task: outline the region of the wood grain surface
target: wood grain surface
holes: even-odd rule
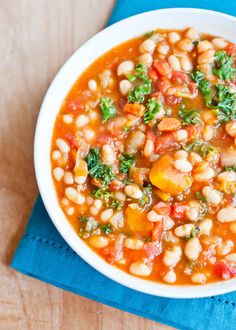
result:
[[[25,227],[38,191],[34,175],[33,162],[33,141],[35,125],[41,102],[48,87],[56,72],[67,58],[86,40],[104,27],[114,4],[114,0],[0,0],[0,145],[0,263],[0,329],[8,330],[15,329],[49,330],[54,329],[72,330],[97,329],[107,330],[140,329],[169,329],[171,328],[100,304],[64,291],[34,279],[22,275],[10,269],[9,263]]]

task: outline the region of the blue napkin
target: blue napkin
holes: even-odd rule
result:
[[[11,264],[13,268],[25,274],[39,279],[64,289],[108,305],[175,327],[179,329],[214,330],[223,329],[236,330],[236,292],[220,296],[200,299],[181,300],[162,298],[140,293],[120,285],[105,277],[85,263],[66,243],[55,228],[46,211],[40,197],[38,197],[27,227]],[[119,0],[116,5],[109,22],[111,24],[126,17],[149,10],[172,7],[196,7],[221,11],[236,16],[236,1],[190,0],[166,0],[161,3],[154,0]]]

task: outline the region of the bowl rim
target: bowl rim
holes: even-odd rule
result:
[[[49,100],[53,97],[53,93],[63,78],[63,76],[69,66],[80,53],[92,45],[99,38],[103,35],[118,30],[125,25],[136,21],[142,18],[146,18],[153,15],[171,15],[181,13],[191,14],[192,13],[209,16],[220,17],[225,20],[229,20],[236,24],[236,17],[215,11],[192,8],[169,8],[167,9],[153,10],[129,17],[107,27],[95,35],[87,41],[73,53],[61,67],[49,86],[41,106],[36,125],[34,143],[34,162],[36,178],[42,200],[51,219],[58,231],[70,247],[87,263],[102,274],[120,284],[140,292],[163,297],[174,298],[198,298],[207,297],[230,292],[236,290],[236,278],[225,282],[221,281],[203,285],[204,286],[190,285],[172,285],[156,282],[131,275],[115,267],[110,265],[106,262],[80,239],[70,224],[57,201],[57,207],[54,202],[54,207],[58,208],[57,212],[63,213],[64,218],[66,222],[61,223],[55,215],[56,211],[51,204],[47,184],[50,186],[52,182],[43,181],[44,175],[44,158],[43,160],[44,147],[41,143],[41,139],[44,134],[44,128],[48,112],[48,108],[50,104]],[[49,188],[53,190],[56,196],[55,186]],[[48,145],[51,150],[51,138]],[[73,83],[68,87],[68,92],[73,85]],[[127,37],[123,42],[133,37]],[[60,108],[58,108],[57,113],[59,112]],[[85,70],[87,66],[82,69]]]

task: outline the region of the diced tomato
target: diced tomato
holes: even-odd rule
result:
[[[154,68],[151,68],[148,73],[149,78],[154,82],[156,82],[159,77],[159,74],[157,72]]]
[[[160,222],[156,224],[152,232],[152,240],[156,242],[161,242],[161,240],[163,232],[163,224],[164,223]]]
[[[179,144],[176,141],[173,133],[166,133],[156,137],[155,146],[155,152],[157,153],[161,153],[175,149],[177,149],[179,148]]]
[[[178,97],[174,95],[165,95],[164,100],[165,98],[165,103],[168,105],[174,105],[180,103],[181,103],[182,99],[181,97]]]
[[[177,219],[182,219],[184,218],[187,211],[188,211],[189,207],[186,202],[181,202],[179,203],[177,202],[173,204],[171,212],[172,216]]]
[[[124,185],[123,184],[121,181],[117,180],[113,180],[109,185],[109,187],[112,191],[116,191],[122,189]]]
[[[185,129],[187,130],[188,134],[188,139],[191,140],[195,140],[200,138],[201,137],[202,127],[201,125],[193,125],[189,126],[186,126]]]
[[[226,48],[226,52],[228,56],[230,56],[235,53],[236,53],[236,45],[234,44],[229,44]]]
[[[197,90],[197,86],[195,82],[190,81],[188,84],[188,86],[190,93],[195,94],[196,94]]]
[[[167,215],[170,211],[170,205],[166,204],[168,203],[162,202],[158,202],[160,203],[156,204],[154,208],[153,207],[154,211],[155,211],[159,214],[163,215]]]
[[[187,82],[188,77],[186,73],[179,71],[174,70],[172,73],[172,81],[179,84],[184,83],[186,80]]]
[[[112,138],[110,137],[112,136],[107,135],[103,134],[105,135],[101,135],[97,137],[97,141],[96,142],[97,146],[101,147],[102,145],[111,143]]]
[[[142,117],[144,114],[145,110],[145,106],[143,104],[135,103],[130,103],[132,104],[127,103],[124,108],[124,111],[135,115],[139,117]]]
[[[226,280],[232,277],[235,277],[236,275],[236,264],[223,262],[224,261],[218,261],[220,262],[216,262],[215,267],[215,272],[218,277],[222,279]]]
[[[148,129],[146,135],[147,139],[149,139],[153,141],[155,144],[156,137],[155,133],[150,129]]]
[[[158,72],[159,74],[168,79],[170,79],[172,76],[172,70],[168,62],[164,60],[155,60],[154,62],[154,66]]]
[[[162,78],[160,80],[159,78],[156,82],[156,83],[158,90],[159,90],[164,93],[171,87],[171,84],[169,80]]]
[[[82,105],[81,101],[74,99],[70,100],[68,100],[66,104],[67,105],[67,109],[73,112],[75,112],[79,109],[82,109]]]
[[[162,252],[162,247],[161,243],[157,242],[147,242],[149,243],[145,243],[144,248],[144,250],[147,255],[150,259],[152,259],[157,256],[161,254]]]

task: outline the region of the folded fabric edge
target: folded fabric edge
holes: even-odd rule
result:
[[[13,270],[18,271],[25,275],[39,280],[45,282],[58,288],[66,290],[84,297],[88,299],[96,301],[102,304],[108,305],[108,306],[122,310],[129,313],[161,323],[178,329],[185,330],[193,330],[189,328],[184,327],[180,324],[174,322],[163,318],[159,316],[155,316],[146,312],[143,313],[139,310],[119,304],[113,301],[104,298],[100,298],[100,297],[79,289],[77,289],[71,286],[65,285],[62,283],[56,281],[52,281],[49,277],[45,276],[40,276],[30,271],[25,269],[23,264],[19,265],[17,261],[16,262],[14,257],[10,265]],[[17,257],[19,258],[21,252],[20,245],[27,245],[30,252],[30,241],[26,237],[22,237],[22,239],[18,248],[18,252]],[[71,250],[64,249],[64,254],[71,254]],[[47,246],[52,250],[56,249],[58,248],[52,245]],[[39,249],[41,246],[41,242],[36,240],[36,245],[37,243]],[[59,259],[57,263],[60,263]],[[29,269],[29,267],[26,268]],[[58,254],[57,257],[58,259]]]

